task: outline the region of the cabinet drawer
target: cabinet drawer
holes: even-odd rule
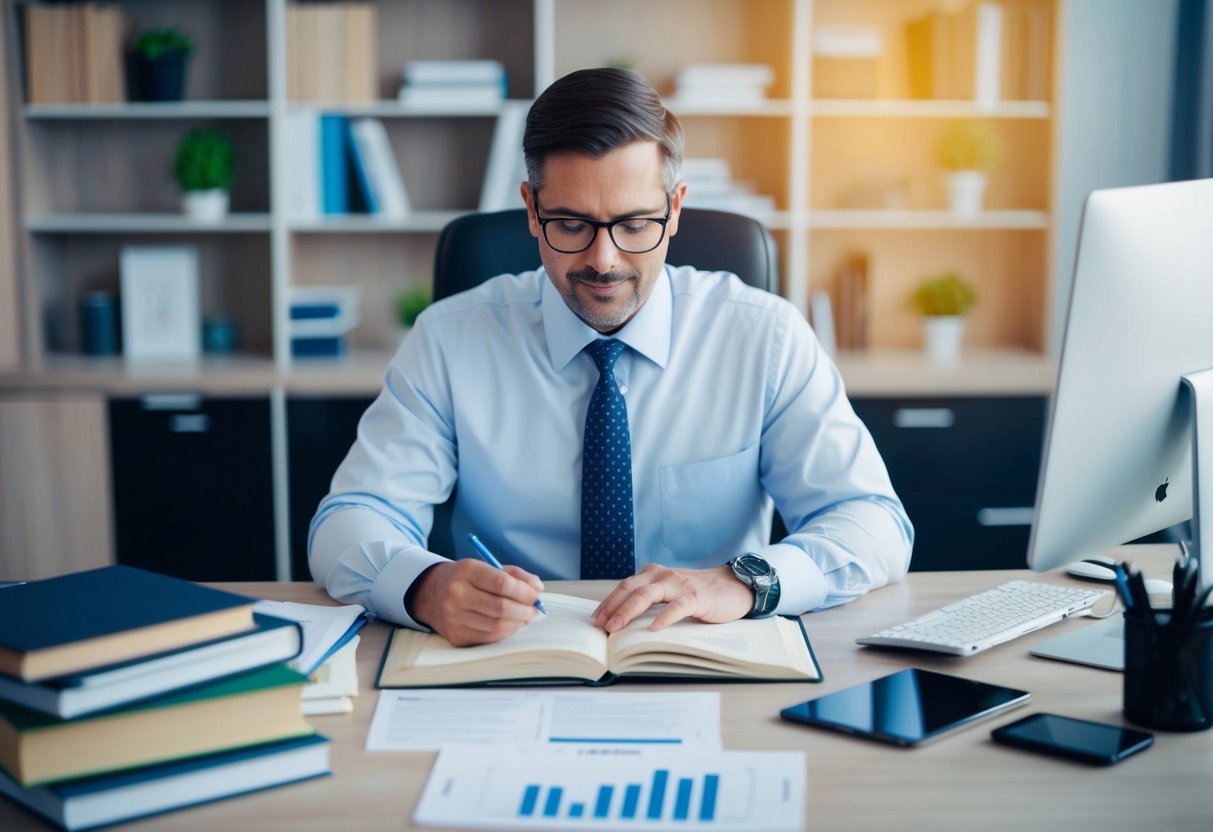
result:
[[[269,398],[219,399],[186,394],[111,399],[109,405],[117,562],[198,581],[272,580],[276,579]]]
[[[981,494],[998,495],[1015,500],[1034,497],[1043,440],[1046,401],[1044,397],[993,397],[977,398],[853,399],[854,408],[871,432],[884,459],[897,492],[902,498]]]
[[[911,563],[911,571],[969,570],[978,569],[1021,569],[1026,567],[1026,559],[1033,509],[1032,498],[1020,503],[1009,502],[1002,497],[958,496],[943,498],[903,498],[906,510],[915,528],[915,541]]]

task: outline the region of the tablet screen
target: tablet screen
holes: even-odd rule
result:
[[[950,730],[1025,703],[1031,698],[1028,692],[921,669],[911,668],[866,683],[827,694],[783,710],[780,715],[787,720],[904,745],[916,745],[941,735]]]

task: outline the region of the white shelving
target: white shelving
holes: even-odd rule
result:
[[[989,230],[1006,229],[1032,229],[1043,230],[1048,228],[1049,217],[1045,212],[1022,210],[989,210],[972,217],[960,216],[947,211],[933,210],[821,210],[809,212],[809,227],[815,229],[981,229]]]
[[[60,233],[101,234],[166,234],[265,233],[271,230],[271,217],[268,213],[231,214],[218,222],[200,222],[192,220],[179,213],[140,213],[112,212],[44,215],[31,217],[26,220],[26,227],[30,232],[42,234]]]

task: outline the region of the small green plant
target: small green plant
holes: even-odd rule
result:
[[[192,53],[194,46],[190,37],[176,28],[166,28],[150,29],[143,32],[136,38],[133,44],[133,50],[151,62],[164,55],[175,53],[187,56]]]
[[[400,294],[397,300],[397,309],[400,321],[404,327],[412,327],[415,323],[417,318],[430,304],[432,299],[431,290],[428,285],[421,284],[413,287]]]
[[[173,168],[180,189],[185,192],[218,189],[229,190],[232,183],[235,155],[231,139],[220,130],[191,130],[181,141],[178,147]]]
[[[966,314],[977,301],[977,294],[973,286],[956,272],[947,272],[925,280],[915,289],[910,298],[910,304],[917,313],[924,316],[956,316]]]
[[[952,122],[943,132],[936,147],[937,159],[944,168],[955,171],[966,170],[990,170],[1001,160],[1003,148],[1001,138],[991,122],[980,119],[965,119]]]

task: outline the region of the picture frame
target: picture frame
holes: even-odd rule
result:
[[[128,362],[196,362],[200,359],[201,347],[198,283],[198,253],[196,248],[184,245],[128,246],[122,248],[120,258],[123,352]]]

